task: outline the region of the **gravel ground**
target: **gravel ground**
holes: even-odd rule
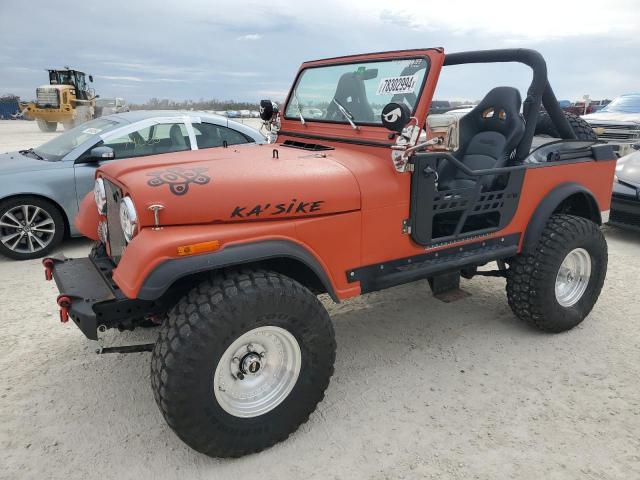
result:
[[[410,479],[627,479],[640,478],[640,346],[638,292],[640,235],[606,227],[610,253],[608,277],[598,303],[586,321],[572,331],[557,335],[543,334],[518,322],[507,306],[503,280],[492,278],[463,281],[463,288],[472,295],[449,305],[432,298],[425,280],[335,305],[324,299],[335,324],[338,347],[335,373],[325,398],[310,420],[285,442],[259,454],[235,460],[215,460],[191,451],[172,433],[156,407],[149,384],[149,353],[97,356],[74,324],[60,325],[57,315],[55,285],[45,282],[40,261],[13,262],[0,257],[0,429],[0,478],[104,478],[221,479],[225,478]],[[107,335],[106,344],[152,341],[153,330]],[[7,133],[12,127],[0,123],[0,150],[30,145]],[[87,254],[89,242],[78,239],[65,242],[63,250],[68,257]]]

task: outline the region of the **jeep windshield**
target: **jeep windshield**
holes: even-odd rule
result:
[[[292,120],[303,120],[361,125],[382,125],[381,114],[383,107],[390,102],[404,102],[414,114],[427,72],[428,62],[423,56],[418,58],[394,59],[338,64],[306,68],[299,75],[285,110],[285,118]]]
[[[59,161],[72,150],[92,137],[96,136],[110,130],[119,124],[116,121],[99,118],[80,125],[55,137],[51,140],[43,144],[36,148],[25,151],[47,161]]]

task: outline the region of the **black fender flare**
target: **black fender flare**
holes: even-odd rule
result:
[[[263,241],[229,246],[221,250],[207,254],[171,259],[164,262],[154,268],[144,281],[137,298],[143,300],[155,300],[161,297],[169,288],[172,284],[181,278],[194,274],[214,270],[221,268],[280,258],[292,259],[302,263],[316,275],[334,301],[339,301],[328,274],[316,258],[304,247],[294,242],[286,240],[266,240]]]
[[[531,218],[526,229],[523,241],[522,251],[530,251],[536,245],[548,220],[564,200],[575,194],[579,193],[585,195],[588,200],[589,204],[590,219],[594,221],[600,226],[602,223],[600,209],[593,193],[583,185],[571,182],[561,184],[549,192],[538,205]]]

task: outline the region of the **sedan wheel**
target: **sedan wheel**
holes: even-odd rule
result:
[[[0,253],[15,259],[28,259],[43,256],[60,243],[64,232],[64,224],[58,209],[48,202],[37,198],[14,199],[14,200],[0,204]]]

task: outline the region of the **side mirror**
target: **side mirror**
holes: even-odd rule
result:
[[[381,120],[384,127],[392,131],[400,133],[409,122],[411,118],[411,113],[408,106],[402,103],[397,103],[393,102],[386,105],[381,112]]]
[[[93,77],[92,75],[88,75],[90,76],[88,77],[90,82],[93,83]]]
[[[270,100],[260,100],[260,108],[259,110],[260,118],[265,121],[270,121],[274,116],[278,114],[279,110],[278,105],[274,102]]]
[[[89,156],[85,158],[85,163],[97,162],[102,161],[107,161],[115,159],[115,154],[114,150],[110,147],[105,146],[95,147],[95,148],[91,149]]]

